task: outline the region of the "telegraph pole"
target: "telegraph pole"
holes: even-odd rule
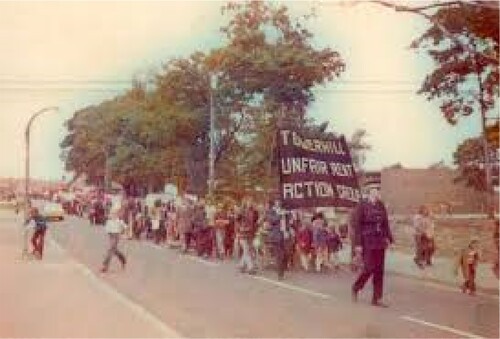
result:
[[[209,136],[210,134],[209,165],[208,192],[210,197],[212,197],[214,192],[215,184],[215,98],[214,93],[217,87],[217,75],[211,73],[209,79],[210,81],[210,91],[209,89],[210,97],[210,129]]]

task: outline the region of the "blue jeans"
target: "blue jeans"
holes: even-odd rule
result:
[[[241,269],[248,269],[246,270],[251,271],[254,269],[254,265],[252,257],[250,250],[250,242],[248,239],[244,238],[240,238],[239,243],[241,247],[243,252],[242,256],[240,260],[240,264],[239,265]]]

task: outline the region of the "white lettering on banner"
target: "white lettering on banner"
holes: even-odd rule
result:
[[[305,171],[303,167],[304,162],[303,162],[301,158],[292,158],[292,167],[293,173],[304,173]]]
[[[281,130],[280,132],[282,137],[283,143],[283,145],[287,146],[288,144],[288,138],[290,131],[286,130]]]
[[[316,198],[335,198],[336,194],[334,189],[330,183],[324,182],[309,181],[307,182],[287,183],[283,184],[283,195],[284,199],[293,199]]]
[[[331,198],[335,197],[335,194],[333,188],[330,183],[322,182],[318,182],[315,184],[316,190],[316,194],[318,197],[327,198]]]
[[[281,168],[283,174],[303,173],[310,172],[314,174],[329,175],[327,163],[326,162],[308,158],[285,158],[281,160],[282,164]]]
[[[294,198],[293,189],[293,184],[289,183],[285,183],[284,185],[283,183],[283,198],[286,199],[292,199]]]
[[[338,196],[341,199],[349,200],[354,202],[358,202],[360,199],[360,193],[358,189],[355,189],[351,187],[343,185],[336,185],[336,188]]]
[[[341,155],[345,155],[347,153],[342,146],[340,140],[331,140],[309,139],[303,138],[296,133],[297,132],[292,131],[292,144],[305,150],[322,153]],[[288,145],[288,135],[290,131],[281,131],[282,136],[284,145]]]
[[[353,177],[354,173],[353,166],[349,164],[337,163],[332,162],[329,164],[332,175],[346,177],[346,176]]]
[[[308,182],[304,182],[304,186],[306,186],[307,190],[307,194],[309,197],[313,196],[312,188],[314,183],[315,182],[309,181]]]

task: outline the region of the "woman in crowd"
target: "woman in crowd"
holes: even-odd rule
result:
[[[152,236],[155,243],[155,244],[159,244],[161,237],[160,227],[161,219],[161,213],[162,211],[161,206],[161,202],[162,201],[159,200],[155,201],[154,205],[151,211],[151,224]]]
[[[297,249],[299,256],[301,265],[304,270],[307,271],[309,270],[309,266],[311,259],[312,241],[313,235],[312,231],[311,224],[305,221],[299,228],[297,235]]]
[[[420,268],[424,268],[424,264],[432,265],[432,257],[435,249],[434,234],[434,222],[431,217],[428,209],[426,206],[422,205],[413,220],[415,247],[415,256],[414,261]]]
[[[296,238],[296,233],[292,225],[292,220],[288,215],[284,215],[285,222],[281,226],[281,230],[283,234],[284,240],[284,252],[285,256],[284,261],[284,265],[285,269],[292,270],[294,263],[295,250]]]
[[[475,295],[476,289],[476,285],[475,280],[476,276],[476,272],[480,257],[478,247],[479,243],[478,239],[474,238],[469,242],[467,247],[461,250],[459,255],[457,259],[455,270],[455,274],[458,274],[458,269],[460,268],[464,281],[462,285],[462,293],[468,293],[471,295]]]
[[[342,243],[340,235],[336,231],[334,224],[328,231],[327,241],[328,253],[329,262],[332,267],[337,271],[340,267],[340,262],[338,253],[342,247]]]
[[[170,202],[167,206],[167,241],[171,244],[176,241],[178,237],[177,228],[177,214],[176,209],[173,203]]]
[[[135,239],[140,240],[143,232],[145,230],[145,226],[146,222],[144,214],[140,211],[135,215],[135,220],[133,226],[133,234]]]
[[[222,260],[226,257],[225,244],[226,230],[230,222],[226,211],[223,205],[219,203],[215,216],[215,226],[216,248],[216,252],[218,259]]]
[[[265,263],[267,256],[265,243],[270,229],[270,224],[266,221],[261,219],[259,222],[259,226],[253,241],[253,245],[256,255],[257,260],[256,261],[258,268],[262,269],[265,267]]]
[[[232,208],[226,207],[227,213],[227,217],[228,223],[225,229],[224,246],[225,253],[224,251],[224,253],[226,258],[229,258],[235,255],[233,252],[234,252],[235,244],[236,242],[235,237],[236,239],[235,232],[235,216],[233,211]]]
[[[191,216],[192,210],[190,207],[189,201],[186,199],[180,199],[178,205],[177,204],[178,229],[181,241],[181,249],[183,253],[187,253],[190,244],[190,240],[192,228]]]
[[[249,204],[245,206],[241,212],[241,217],[236,230],[239,243],[242,253],[240,261],[239,266],[241,272],[247,272],[250,274],[256,274],[255,266],[253,258],[252,250],[252,246],[254,231],[254,222],[256,222],[253,207]]]
[[[322,266],[330,266],[328,260],[328,234],[326,222],[323,213],[319,213],[314,216],[312,220],[313,226],[313,244],[315,252],[316,257],[315,264],[317,272],[321,272]]]

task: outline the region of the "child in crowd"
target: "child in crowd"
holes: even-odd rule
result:
[[[479,252],[478,247],[479,241],[476,239],[472,239],[467,247],[460,252],[455,269],[455,274],[458,274],[458,269],[460,266],[464,280],[462,287],[462,292],[467,294],[467,292],[471,295],[475,295],[476,287],[475,281],[476,271],[479,260]]]
[[[335,226],[334,226],[329,229],[328,233],[327,244],[328,246],[329,260],[332,266],[337,271],[340,267],[340,262],[338,253],[342,247],[342,243],[341,239],[339,235],[336,231]]]
[[[325,219],[322,213],[318,213],[312,220],[313,226],[313,245],[315,250],[316,258],[316,271],[321,272],[323,266],[330,267],[330,263],[328,261],[328,248],[327,244],[328,236],[328,232]]]
[[[305,271],[309,271],[309,264],[311,260],[311,255],[313,236],[313,234],[310,223],[303,223],[299,228],[297,235],[297,248],[300,259],[301,266]]]

